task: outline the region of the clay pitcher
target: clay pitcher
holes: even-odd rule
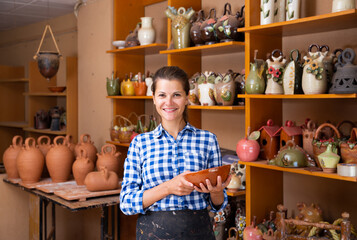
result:
[[[48,152],[46,156],[46,164],[51,178],[53,182],[64,182],[68,180],[70,176],[73,162],[74,158],[73,152],[68,148],[67,142],[64,136],[58,136],[54,138],[54,143],[52,147]],[[62,143],[59,141],[62,140]]]
[[[13,137],[12,141],[12,145],[9,146],[5,151],[3,155],[3,161],[6,171],[7,175],[9,179],[14,179],[19,178],[19,176],[16,164],[16,159],[18,155],[22,148],[23,138],[19,135],[17,135]]]
[[[97,155],[97,150],[94,144],[91,140],[91,138],[89,134],[82,134],[80,137],[80,142],[76,145],[75,149],[75,153],[78,157],[79,153],[79,147],[82,146],[86,149],[89,159],[95,163],[97,158],[96,153]],[[85,139],[86,137],[86,141]]]
[[[119,180],[117,175],[115,172],[106,170],[106,167],[102,167],[99,171],[90,173],[86,175],[85,182],[86,188],[90,191],[98,191],[113,190],[118,188],[118,184]]]
[[[46,156],[48,151],[50,150],[51,146],[51,140],[49,136],[43,135],[44,136],[40,136],[37,140],[37,144],[39,149],[43,154],[45,158]]]
[[[74,154],[75,158],[76,157],[75,150],[76,145],[77,144],[73,143],[73,139],[72,135],[67,134],[66,137],[67,143],[70,149]]]
[[[17,162],[17,167],[19,175],[23,183],[34,183],[39,181],[43,170],[45,160],[43,155],[41,151],[36,147],[36,142],[34,138],[30,137],[25,140],[25,145],[19,153],[16,160]]]
[[[88,173],[92,172],[94,169],[94,163],[88,158],[86,150],[82,147],[79,148],[80,154],[81,155],[77,156],[77,157],[74,163],[73,162],[72,171],[74,176],[75,182],[76,180],[77,185],[84,185],[84,180]]]
[[[120,152],[116,152],[116,147],[112,144],[107,144],[103,146],[102,146],[100,154],[97,154],[98,158],[96,165],[97,169],[101,169],[100,168],[105,166],[109,171],[114,171],[118,176],[119,174],[119,161],[118,157],[119,157],[121,153]]]

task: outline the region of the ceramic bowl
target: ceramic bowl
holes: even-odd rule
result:
[[[121,49],[125,47],[125,41],[123,40],[116,40],[118,41],[114,41],[111,43],[119,49]]]
[[[51,92],[60,93],[64,91],[65,91],[66,87],[67,86],[51,86],[53,87],[48,87],[48,88]]]
[[[196,172],[189,173],[184,176],[186,180],[194,184],[195,186],[200,187],[199,184],[202,183],[206,186],[205,180],[208,178],[214,187],[217,183],[217,176],[221,176],[222,180],[222,182],[226,181],[227,178],[229,174],[231,167],[231,165],[223,165],[223,166],[207,169]]]

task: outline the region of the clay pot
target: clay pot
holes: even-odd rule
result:
[[[66,140],[68,145],[70,149],[74,154],[74,156],[76,156],[75,151],[76,144],[74,142],[73,144],[73,139],[72,135],[66,135]]]
[[[216,11],[213,7],[212,9],[210,9],[209,15],[206,19],[206,20],[202,22],[200,29],[201,33],[201,37],[207,46],[208,45],[216,43],[218,39],[217,40],[217,35],[215,31],[214,26],[215,25],[217,21],[216,15]]]
[[[195,45],[196,46],[200,46],[204,44],[204,42],[201,37],[201,33],[200,28],[205,17],[204,15],[204,11],[202,9],[198,12],[198,16],[195,22],[193,22],[190,31],[190,37],[192,41]]]
[[[98,159],[96,165],[97,169],[100,169],[101,167],[105,167],[110,171],[114,171],[118,176],[119,174],[119,161],[118,157],[119,157],[121,153],[120,152],[116,152],[116,147],[112,144],[107,144],[103,146],[102,145],[101,153],[96,155],[98,156]]]
[[[88,155],[89,159],[95,163],[97,158],[96,153],[97,155],[97,150],[94,144],[91,140],[91,138],[89,134],[82,134],[80,137],[80,142],[76,145],[75,149],[75,153],[77,157],[79,154],[79,147],[82,146],[84,147]],[[85,139],[86,136],[86,141]]]
[[[12,141],[12,145],[9,146],[5,151],[3,155],[3,161],[6,171],[7,175],[9,179],[14,179],[19,178],[19,176],[16,164],[16,159],[18,155],[22,148],[23,139],[21,136],[17,135],[13,137]]]
[[[43,153],[44,157],[46,157],[47,152],[50,150],[51,146],[51,140],[49,136],[43,135],[44,136],[40,136],[37,140],[37,142],[39,150]]]
[[[45,160],[43,155],[41,151],[36,147],[36,142],[34,138],[30,137],[25,140],[25,145],[21,150],[18,155],[16,160],[17,162],[17,167],[19,175],[23,183],[34,183],[39,181],[43,170]]]
[[[53,182],[64,182],[68,180],[70,176],[73,162],[74,158],[73,152],[68,148],[67,142],[64,136],[57,136],[54,140],[54,144],[52,148],[48,152],[46,156],[46,164],[51,178]],[[62,140],[62,144],[61,144],[59,140]]]
[[[194,184],[195,186],[200,187],[200,183],[202,183],[205,185],[206,181],[204,180],[209,179],[213,187],[217,184],[217,177],[221,175],[222,182],[225,182],[228,177],[230,170],[231,166],[229,165],[223,165],[223,166],[211,168],[203,170],[196,172],[189,173],[185,175],[184,176],[185,179],[190,182]]]
[[[146,85],[145,81],[142,81],[142,76],[140,72],[138,74],[138,81],[133,83],[134,87],[135,96],[146,96],[147,89],[147,85]]]
[[[106,167],[102,167],[99,171],[95,172],[88,173],[84,181],[87,189],[90,191],[98,191],[113,190],[119,188],[118,184],[119,180],[117,175],[115,172],[106,170]]]
[[[86,150],[82,147],[79,148],[80,155],[78,156],[73,164],[72,169],[75,181],[76,181],[77,185],[84,185],[84,182],[86,175],[94,170],[94,163],[88,158]]]

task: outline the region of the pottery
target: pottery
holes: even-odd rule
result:
[[[275,1],[276,0],[261,0],[260,3],[261,1],[260,12],[261,10],[260,19],[260,25],[270,24],[274,22]]]
[[[39,181],[42,173],[45,161],[42,153],[36,146],[36,142],[34,138],[28,137],[25,141],[24,146],[18,154],[16,159],[18,172],[21,179],[23,183],[34,183]]]
[[[151,76],[150,77],[150,73],[148,70],[147,75],[145,79],[145,83],[147,87],[146,97],[147,96],[152,96],[152,88],[153,80]]]
[[[74,155],[68,146],[65,136],[58,136],[54,139],[52,148],[48,152],[46,156],[46,163],[52,182],[64,182],[68,180],[70,176],[74,159]]]
[[[155,42],[155,30],[152,25],[153,19],[152,17],[141,17],[141,27],[138,31],[138,39],[140,43],[140,45],[146,45],[151,44]]]
[[[283,56],[281,50],[277,49],[273,50],[273,51],[271,55],[271,59],[267,59],[266,61],[268,66],[267,65],[268,68],[266,72],[267,76],[267,86],[265,92],[265,94],[283,94],[284,92],[282,84],[283,82],[283,71],[285,66],[286,60]],[[280,55],[277,57],[273,56],[277,53]]]
[[[213,44],[217,42],[218,41],[217,34],[214,27],[217,22],[216,11],[213,7],[211,10],[210,8],[209,14],[205,21],[202,22],[200,29],[201,33],[201,37],[207,46],[208,45]]]
[[[211,168],[203,170],[196,172],[189,173],[183,176],[188,181],[192,183],[196,186],[200,188],[200,183],[203,183],[206,187],[206,179],[209,179],[213,187],[217,185],[217,177],[221,175],[222,183],[225,182],[228,177],[230,170],[231,166],[229,165],[223,165],[223,166]]]
[[[52,87],[48,87],[48,88],[51,92],[58,93],[64,92],[66,90],[66,86],[50,86]]]
[[[238,192],[241,186],[241,177],[243,176],[239,175],[232,174],[231,180],[227,187],[226,188],[231,192]]]
[[[78,186],[79,185],[84,185],[84,181],[87,174],[93,171],[95,167],[93,162],[88,158],[85,148],[81,147],[79,149],[80,154],[76,159],[72,166],[72,170],[74,178]]]
[[[134,87],[135,96],[146,96],[147,91],[147,87],[146,83],[142,80],[142,76],[140,72],[138,74],[138,81],[136,81],[133,83]]]
[[[283,88],[284,94],[289,95],[298,94],[303,94],[301,82],[302,78],[302,66],[300,62],[300,54],[299,50],[295,49],[290,52],[290,62],[287,64],[283,74]],[[293,57],[294,52],[296,55],[295,60]]]
[[[245,81],[245,90],[247,94],[263,94],[265,91],[265,81],[263,77],[262,78],[262,74],[264,70],[264,65],[261,65],[259,69],[257,63],[250,63],[250,71]]]
[[[108,171],[105,167],[102,168],[98,170],[100,171],[92,172],[88,173],[84,181],[86,188],[90,191],[97,191],[114,190],[118,188],[119,186],[119,179],[116,173],[112,171]]]
[[[312,144],[313,138],[315,134],[317,126],[316,123],[311,120],[310,119],[306,125],[306,126],[307,127],[302,129],[303,133],[303,148],[310,156],[314,156],[313,151],[313,146]]]
[[[202,74],[198,79],[198,92],[199,100],[202,106],[212,106],[216,104],[214,96],[214,87],[215,77],[214,73],[205,73],[208,75]]]
[[[245,69],[242,69],[241,71],[236,77],[234,81],[235,83],[236,94],[245,94],[246,90],[245,92]],[[233,105],[245,105],[245,98],[237,97],[234,102]]]
[[[7,175],[8,179],[14,179],[19,178],[19,173],[18,173],[16,160],[18,155],[22,148],[23,139],[21,135],[17,135],[13,137],[12,141],[12,145],[11,145],[4,151],[3,156],[3,161],[4,165]]]
[[[236,146],[236,150],[237,156],[240,158],[238,159],[245,162],[249,162],[257,160],[260,152],[260,147],[259,143],[255,140],[251,139],[248,138],[250,130],[250,126],[248,130],[247,136],[239,141]]]
[[[356,142],[357,136],[357,128],[353,128],[351,131],[350,138],[348,141],[345,141],[340,144],[341,155],[342,161],[345,163],[352,164],[357,164],[357,140]]]
[[[240,28],[244,27],[244,18],[243,16],[244,12],[244,8],[245,6],[243,5],[240,12],[238,11],[236,15],[232,15],[231,5],[230,3],[226,3],[224,7],[224,12],[222,16],[218,19],[216,24],[215,25],[215,31],[220,42],[235,41],[244,41],[244,34],[238,32],[238,28]]]
[[[49,136],[43,135],[44,136],[40,136],[37,140],[37,144],[39,149],[43,154],[45,158],[46,156],[48,151],[50,150],[51,146],[51,140]]]
[[[235,91],[235,85],[234,78],[235,74],[232,72],[227,72],[223,78],[224,79],[215,77],[214,94],[214,95],[217,105],[229,106],[233,105],[233,103],[235,99],[236,92]]]
[[[74,156],[76,156],[75,152],[75,148],[76,144],[74,142],[73,144],[73,139],[72,135],[68,134],[66,136],[66,140],[69,148],[74,154]]]
[[[259,158],[262,159],[266,159],[268,160],[273,159],[278,152],[279,148],[280,135],[279,134],[279,126],[275,125],[272,119],[269,119],[266,124],[268,124],[259,128],[260,134],[259,142],[261,150],[260,153]]]
[[[200,73],[197,73],[193,75],[189,80],[190,87],[188,99],[190,105],[200,105],[198,91],[198,85],[197,81],[200,75]]]
[[[97,158],[96,153],[97,155],[97,150],[94,144],[91,140],[91,138],[89,134],[82,134],[80,137],[80,143],[79,141],[75,148],[75,153],[77,157],[79,154],[79,147],[82,146],[84,147],[88,155],[89,159],[95,163]]]
[[[295,20],[300,18],[300,10],[301,0],[288,0],[286,3],[286,21]]]
[[[112,44],[119,49],[123,49],[125,46],[125,40],[115,40],[117,41],[113,41]]]
[[[141,23],[137,24],[135,29],[133,30],[135,31],[130,31],[129,36],[128,34],[125,40],[125,48],[129,47],[133,47],[141,45],[140,44],[140,43],[138,39],[138,32],[140,28],[140,24]]]
[[[61,54],[59,52],[41,51],[36,54],[36,58],[38,65],[39,70],[42,76],[43,76],[48,80],[57,74],[59,67]]]
[[[286,1],[288,0],[275,0],[274,9],[274,22],[281,22],[285,21],[286,9]]]
[[[279,151],[277,155],[274,159],[268,161],[269,166],[270,165],[274,165],[282,167],[293,168],[299,168],[308,166],[308,160],[306,155],[302,149],[296,145],[295,145],[294,141],[291,140],[287,142],[285,147],[282,147]]]
[[[119,157],[121,154],[120,152],[116,152],[116,147],[112,144],[104,144],[101,149],[101,153],[97,153],[98,159],[96,163],[96,164],[97,169],[100,169],[102,167],[106,167],[108,171],[112,171],[116,173],[119,177],[119,170],[120,166],[119,161]]]
[[[133,82],[131,81],[132,75],[132,73],[130,73],[130,77],[126,79],[123,79],[122,83],[121,81],[120,91],[123,96],[134,96],[135,94],[135,90]]]
[[[302,146],[302,130],[300,126],[296,126],[294,122],[290,120],[288,120],[285,122],[285,126],[282,126],[278,131],[279,134],[280,132],[280,148],[281,148],[286,145],[287,142],[291,140],[294,141],[295,144],[299,146]]]
[[[193,22],[190,31],[190,37],[192,41],[195,45],[196,46],[200,46],[204,44],[204,42],[202,38],[201,37],[201,33],[200,28],[202,24],[202,23],[205,19],[205,15],[203,10],[202,9],[198,12],[196,21]]]
[[[106,77],[106,87],[108,96],[112,96],[119,95],[120,88],[119,79],[114,77],[114,73],[113,71],[111,78]]]
[[[350,9],[354,9],[356,7],[355,2],[355,0],[333,0],[332,5],[332,12],[336,12],[343,11]]]
[[[338,164],[340,160],[340,156],[332,152],[332,146],[330,143],[327,147],[326,151],[318,155],[318,159],[321,167],[322,167],[323,171],[329,173],[333,173],[337,171],[337,164]]]

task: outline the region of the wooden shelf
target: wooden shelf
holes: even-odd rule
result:
[[[263,99],[349,99],[347,98],[353,99],[357,98],[357,93],[352,93],[354,94],[317,94],[307,95],[303,94],[291,95],[275,95],[271,94],[267,95],[263,94],[240,94],[239,93],[238,98],[244,98]]]
[[[241,190],[237,192],[230,192],[228,189],[227,191],[227,195],[232,197],[241,196],[245,195],[246,193],[246,191],[245,190]]]
[[[243,164],[249,166],[273,170],[293,173],[307,175],[318,177],[327,178],[346,181],[355,182],[357,182],[357,178],[355,177],[347,177],[341,176],[336,173],[327,173],[320,171],[310,171],[303,168],[286,168],[273,165],[269,165],[268,166],[267,161],[263,160],[261,161],[247,162],[239,161],[239,164]]]
[[[147,45],[131,47],[120,49],[108,50],[107,53],[122,54],[141,55],[148,55],[157,54],[162,50],[166,49],[167,48],[167,44],[163,43],[155,43]]]
[[[19,128],[23,128],[29,125],[28,124],[27,122],[17,122],[13,121],[15,122],[0,122],[0,127],[4,127]]]
[[[45,97],[49,96],[52,97],[50,96],[55,97],[64,97],[68,94],[64,93],[60,93],[44,92],[34,92],[30,93],[24,93],[25,96],[31,96],[38,97],[47,96]]]
[[[107,98],[116,99],[129,99],[133,100],[138,99],[140,100],[145,99],[152,99],[152,96],[107,96]]]
[[[338,12],[303,18],[290,21],[287,21],[263,25],[252,26],[238,29],[239,32],[257,33],[258,34],[280,36],[290,36],[313,33],[345,29],[353,28],[357,27],[357,8],[349,10]]]
[[[67,131],[52,131],[49,129],[37,129],[29,127],[27,127],[23,128],[24,131],[31,132],[39,133],[43,134],[60,135],[66,135],[67,133]]]
[[[118,146],[125,147],[129,147],[130,143],[122,143],[114,141],[106,141],[106,143],[112,144]]]
[[[213,106],[206,106],[194,105],[190,105],[189,104],[188,109],[192,109],[207,110],[243,110],[246,108],[243,106],[221,106],[217,105]]]
[[[236,51],[244,52],[245,44],[244,42],[231,41],[231,42],[218,43],[210,45],[206,45],[194,47],[185,48],[181,49],[175,49],[160,51],[160,54],[170,54],[191,55],[204,56],[231,53],[238,52]]]
[[[29,81],[29,79],[25,78],[19,78],[17,79],[0,79],[0,83],[28,83]]]

